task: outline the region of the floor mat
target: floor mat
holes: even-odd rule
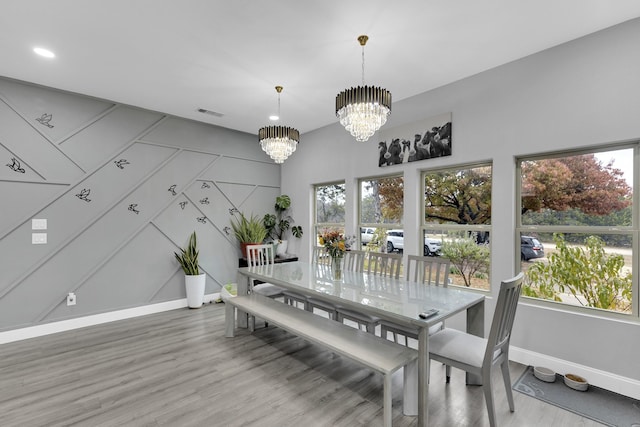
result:
[[[561,408],[609,426],[622,427],[640,426],[640,401],[592,385],[584,392],[574,390],[566,386],[562,375],[556,373],[556,381],[552,383],[544,382],[536,378],[533,373],[533,367],[529,366],[513,386],[514,390]]]

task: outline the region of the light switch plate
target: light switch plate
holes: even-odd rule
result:
[[[46,244],[47,242],[47,233],[32,233],[32,244]]]
[[[47,228],[47,219],[32,219],[32,230],[46,230]]]

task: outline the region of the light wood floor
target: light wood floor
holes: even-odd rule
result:
[[[272,326],[258,330],[252,335],[241,329],[234,338],[224,338],[224,304],[211,304],[195,310],[181,309],[8,344],[0,345],[0,427],[61,426],[283,426],[380,426],[382,421],[382,377],[349,361]],[[464,385],[464,372],[454,370],[451,385],[444,384],[444,367],[434,362],[432,366],[429,413],[431,426],[489,426],[481,387]],[[599,424],[514,391],[516,413],[509,412],[502,380],[497,371],[495,391],[498,418],[501,426],[595,426]],[[416,418],[402,415],[401,394],[401,373],[394,377],[394,426],[416,426]],[[511,364],[512,381],[516,380],[525,368],[521,365]]]

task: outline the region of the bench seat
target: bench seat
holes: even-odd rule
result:
[[[226,317],[225,336],[234,337],[236,309],[251,314],[307,340],[325,347],[338,354],[349,358],[383,375],[384,379],[383,400],[384,427],[390,427],[392,423],[392,416],[391,375],[400,368],[409,365],[413,365],[411,371],[415,370],[415,365],[418,355],[417,351],[343,324],[256,294],[230,298],[226,303]],[[405,397],[407,394],[407,373],[410,369],[405,369]]]

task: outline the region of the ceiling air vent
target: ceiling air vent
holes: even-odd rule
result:
[[[223,117],[224,115],[225,114],[221,113],[205,109],[201,108],[197,109],[197,111],[201,113],[211,115],[217,117]]]

